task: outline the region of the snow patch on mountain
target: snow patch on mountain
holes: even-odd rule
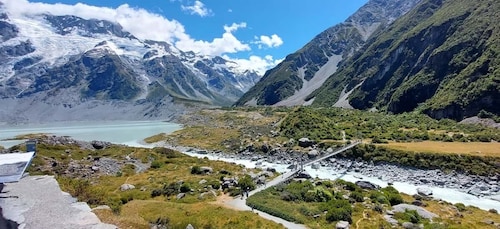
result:
[[[171,117],[167,112],[179,113],[186,107],[174,105],[175,98],[187,99],[205,104],[230,104],[256,83],[261,78],[256,72],[242,69],[238,64],[221,57],[200,55],[193,52],[183,52],[167,42],[147,40],[141,40],[122,30],[121,26],[110,22],[79,18],[75,16],[29,15],[16,14],[1,17],[0,21],[15,29],[0,40],[0,49],[9,55],[0,58],[0,105],[10,107],[0,113],[0,121],[6,121],[56,120],[100,119],[107,118],[100,114],[114,115],[114,119],[123,119],[145,117]],[[108,101],[110,93],[115,98],[126,99],[130,101]],[[163,105],[181,109],[181,110],[164,109]],[[201,69],[196,65],[201,61],[206,69]],[[116,93],[109,90],[121,90]],[[135,114],[117,114],[131,112]],[[108,83],[104,80],[115,80]],[[107,109],[114,111],[108,114]],[[0,8],[0,14],[5,10]],[[12,114],[23,114],[18,116]]]

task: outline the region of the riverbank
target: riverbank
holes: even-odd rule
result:
[[[416,194],[418,188],[428,189],[433,193],[432,197],[437,200],[441,200],[453,203],[463,203],[467,205],[475,206],[484,210],[495,209],[500,212],[500,201],[496,200],[500,194],[500,186],[499,188],[497,177],[483,177],[475,175],[467,175],[454,172],[447,174],[438,170],[425,170],[389,164],[376,164],[365,162],[346,159],[337,157],[333,157],[322,162],[304,168],[310,175],[322,179],[342,179],[353,182],[361,180],[369,181],[383,187],[388,185],[392,185],[399,191],[410,195]],[[306,161],[302,153],[292,152],[280,152],[273,155],[259,155],[248,153],[234,154],[230,154],[219,152],[210,152],[182,147],[176,147],[187,155],[202,158],[206,157],[211,160],[219,160],[243,165],[250,168],[272,168],[279,172],[283,173],[289,171],[290,167],[296,164],[298,158],[302,158]]]

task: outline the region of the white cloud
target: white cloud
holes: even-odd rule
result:
[[[251,50],[249,45],[243,43],[235,37],[233,33],[240,28],[245,28],[247,24],[243,22],[241,23],[233,23],[231,26],[225,25],[224,28],[225,31],[220,38],[214,38],[211,42],[199,40],[196,40],[189,38],[178,40],[175,44],[176,47],[182,50],[191,50],[195,52],[207,55],[221,55],[225,53],[235,53],[241,51],[247,51]]]
[[[181,4],[181,9],[184,11],[186,11],[193,15],[198,15],[202,17],[208,16],[212,14],[212,11],[205,6],[201,1],[196,0],[194,3],[195,4],[190,6],[182,5]]]
[[[60,4],[62,3],[53,4],[29,2],[28,0],[0,0],[5,6],[9,13],[15,15],[35,15],[47,13],[55,15],[73,15],[87,19],[94,18],[92,19],[106,20],[120,24],[124,29],[140,39],[147,39],[167,42],[184,51],[192,51],[204,55],[222,55],[244,51],[251,51],[250,45],[239,40],[234,34],[238,30],[248,27],[245,22],[228,25],[223,25],[224,32],[218,37],[213,38],[212,41],[198,40],[193,39],[186,31],[183,25],[178,21],[168,19],[161,15],[149,12],[143,9],[130,7],[129,5],[124,4],[116,8],[100,7],[92,6],[80,3],[74,5]],[[258,56],[250,56],[249,59],[232,59],[243,68],[255,70],[262,74],[269,68],[275,66],[280,60],[274,60],[270,55],[263,58]],[[282,43],[281,39],[276,35],[272,35],[271,37],[261,36],[259,43],[274,47],[278,46]]]
[[[179,22],[175,20],[169,20],[158,14],[155,14],[142,9],[133,8],[126,4],[122,5],[115,9],[104,7],[97,7],[79,3],[74,5],[60,4],[33,3],[26,0],[2,0],[4,3],[9,13],[17,15],[34,15],[48,13],[55,15],[73,15],[87,19],[95,19],[106,20],[121,24],[124,29],[140,39],[147,39],[170,42],[171,43],[188,35],[185,32],[184,26]]]
[[[259,44],[259,48],[262,48],[262,45],[265,45],[270,48],[277,47],[281,46],[283,43],[283,41],[278,35],[274,34],[270,36],[261,35],[260,38],[255,38],[259,40],[255,42],[255,43]]]
[[[284,60],[284,58],[282,59],[274,60],[273,56],[267,55],[263,58],[258,56],[253,55],[251,56],[247,59],[236,59],[238,58],[233,59],[226,55],[224,55],[223,58],[234,62],[238,64],[238,66],[242,69],[247,69],[256,71],[259,75],[264,75],[265,72],[269,69],[276,66],[278,64]]]
[[[234,11],[232,9],[228,9],[227,12],[232,13]]]

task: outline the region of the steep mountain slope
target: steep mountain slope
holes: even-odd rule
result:
[[[237,64],[216,56],[203,56],[190,52],[184,52],[164,42],[140,40],[126,31],[118,24],[103,20],[85,19],[70,15],[60,16],[48,15],[10,15],[0,2],[0,105],[9,107],[0,111],[0,123],[23,120],[45,120],[55,118],[60,119],[77,120],[83,118],[64,114],[78,114],[77,109],[93,107],[95,112],[86,114],[86,118],[92,119],[93,113],[100,120],[101,109],[108,109],[118,103],[124,108],[129,107],[131,115],[121,114],[123,118],[141,118],[171,116],[167,111],[182,112],[185,103],[203,105],[230,105],[259,80],[259,75],[255,72],[241,69]]]
[[[288,55],[284,61],[274,68],[266,72],[262,79],[236,102],[235,105],[300,105],[309,103],[313,101],[307,102],[307,95],[321,86],[329,76],[335,72],[339,63],[361,48],[372,33],[378,29],[383,28],[402,15],[411,9],[419,0],[371,0],[345,21],[324,31],[295,53]]]
[[[417,7],[385,29],[374,34],[363,50],[345,62],[343,66],[326,81],[324,85],[313,93],[309,98],[315,98],[314,105],[330,106],[336,103],[343,92],[353,92],[348,97],[350,103],[354,108],[363,109],[375,108],[395,113],[408,112],[416,109],[426,113],[435,118],[450,118],[458,120],[475,115],[482,109],[500,115],[500,29],[498,23],[500,8],[500,2],[493,0],[466,1],[462,0],[423,0]]]

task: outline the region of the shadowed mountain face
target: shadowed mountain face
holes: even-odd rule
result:
[[[242,69],[234,63],[217,56],[203,56],[190,52],[183,52],[164,42],[137,39],[118,24],[103,20],[85,19],[70,15],[60,16],[48,15],[22,15],[12,20],[6,10],[0,4],[0,105],[6,106],[16,100],[19,105],[0,112],[0,121],[10,122],[14,113],[30,114],[31,119],[38,120],[33,114],[41,113],[40,109],[44,110],[44,117],[50,116],[50,110],[73,108],[72,113],[79,113],[75,110],[81,107],[96,106],[84,103],[113,104],[120,102],[124,107],[129,105],[135,114],[126,119],[147,116],[162,117],[165,106],[180,112],[185,109],[185,105],[196,106],[231,105],[259,80],[260,76],[255,72]],[[67,116],[68,121],[82,118]],[[137,104],[147,107],[137,108]]]
[[[300,105],[308,103],[309,98],[308,95],[322,85],[328,77],[336,71],[339,63],[349,57],[363,46],[367,40],[374,32],[383,28],[410,10],[419,0],[372,0],[362,7],[345,21],[326,30],[318,35],[301,49],[294,53],[287,56],[283,62],[274,68],[266,72],[263,78],[251,89],[236,102],[235,105]]]

